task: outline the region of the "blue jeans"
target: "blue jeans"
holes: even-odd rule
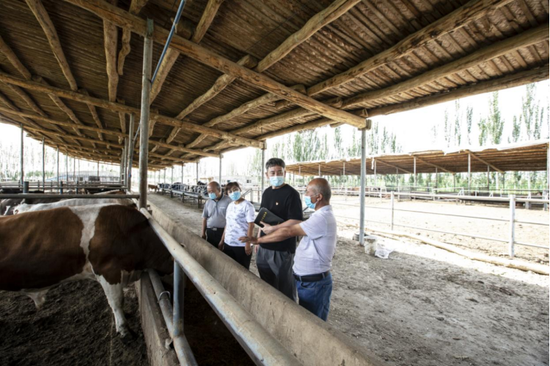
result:
[[[326,322],[328,316],[330,305],[330,301],[332,290],[332,284],[333,282],[331,273],[325,278],[316,282],[303,282],[296,279],[296,287],[298,292],[299,304]]]

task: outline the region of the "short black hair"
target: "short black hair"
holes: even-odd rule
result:
[[[225,187],[225,192],[229,192],[233,187],[237,187],[240,191],[241,190],[240,185],[239,186],[238,182],[232,182],[228,183]]]
[[[284,161],[282,159],[278,158],[270,158],[266,163],[265,167],[267,171],[270,167],[278,166],[281,166],[284,170],[286,166]]]

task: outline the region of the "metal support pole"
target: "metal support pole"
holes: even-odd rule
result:
[[[174,169],[172,165],[171,170],[171,184],[175,183],[174,182]]]
[[[374,186],[376,187],[378,186],[377,175],[377,166],[376,161],[373,157],[374,173]]]
[[[390,230],[392,230],[393,232],[394,224],[394,192],[391,192],[391,219]]]
[[[221,154],[220,153],[219,160],[219,180],[218,182],[221,186],[222,182],[222,158],[223,158]]]
[[[435,171],[435,187],[437,190],[438,186],[438,169],[436,166]]]
[[[60,178],[59,163],[60,159],[59,154],[59,147],[57,147],[57,157],[56,161],[57,171],[57,184],[59,190],[60,184]],[[61,192],[60,190],[59,192]]]
[[[184,179],[184,168],[185,164],[182,163],[181,178],[181,182],[183,185]]]
[[[142,83],[141,103],[140,126],[142,132],[140,136],[139,172],[140,176],[139,189],[140,196],[139,205],[140,208],[146,208],[147,204],[147,188],[148,158],[149,121],[150,111],[151,72],[152,58],[152,48],[153,44],[152,37],[154,25],[153,20],[147,18],[147,31],[144,40],[143,60]]]
[[[133,163],[134,143],[134,139],[132,138],[133,134],[135,121],[135,117],[134,114],[130,114],[129,129],[129,145],[128,154],[127,183],[127,187],[128,191],[131,191],[132,187],[131,188],[132,169]]]
[[[199,178],[199,161],[197,161],[196,166],[196,183],[198,186]]]
[[[73,182],[76,182],[76,158],[73,158]]]
[[[177,261],[174,261],[174,271],[173,276],[174,280],[173,309],[173,321],[174,337],[178,337],[183,335],[184,325],[183,317],[184,315],[184,298],[185,280],[184,273]]]
[[[318,167],[318,171],[319,177],[322,177],[321,172],[321,164],[319,164]]]
[[[22,123],[20,126],[21,130],[21,136],[20,155],[20,177],[21,187],[23,187],[24,181],[24,131]]]
[[[365,187],[366,165],[366,128],[361,131],[361,175],[360,180],[361,184],[360,197],[360,210],[359,241],[360,245],[364,245],[364,240],[365,218]]]
[[[510,228],[509,249],[509,254],[512,259],[515,255],[514,251],[515,233],[515,207],[516,199],[515,195],[510,195]]]
[[[264,188],[264,178],[265,160],[265,149],[262,149],[261,158],[260,180],[260,190],[261,188],[260,194],[263,194]]]
[[[43,136],[42,141],[42,185],[45,193],[45,141]]]
[[[490,178],[491,172],[491,168],[488,164],[487,167],[487,191],[488,193],[491,189],[491,176]]]
[[[97,173],[98,181],[100,181],[100,172],[99,161],[97,161]]]
[[[471,190],[471,155],[472,154],[468,153],[468,194],[470,194]]]
[[[413,179],[415,188],[416,190],[417,182],[417,176],[416,161],[416,157],[413,157],[413,165],[414,181]]]
[[[69,181],[69,173],[68,162],[69,158],[68,155],[65,155],[65,182],[68,183]]]

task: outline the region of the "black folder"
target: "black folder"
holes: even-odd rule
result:
[[[259,222],[262,222],[266,223],[270,225],[276,225],[280,224],[285,221],[267,209],[265,208],[261,208],[258,213],[257,217],[255,219],[254,223],[259,226],[262,227],[264,226]]]

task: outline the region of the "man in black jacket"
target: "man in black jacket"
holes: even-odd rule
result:
[[[260,237],[268,234],[276,229],[301,223],[303,219],[301,199],[299,193],[289,185],[285,183],[285,164],[283,160],[278,158],[271,158],[266,163],[266,176],[271,185],[263,192],[261,206],[267,209],[285,221],[277,226],[265,225],[260,232]],[[292,300],[296,301],[296,288],[292,270],[293,260],[296,248],[296,236],[276,243],[261,244],[257,253],[256,262],[259,274],[262,279],[280,291]]]

